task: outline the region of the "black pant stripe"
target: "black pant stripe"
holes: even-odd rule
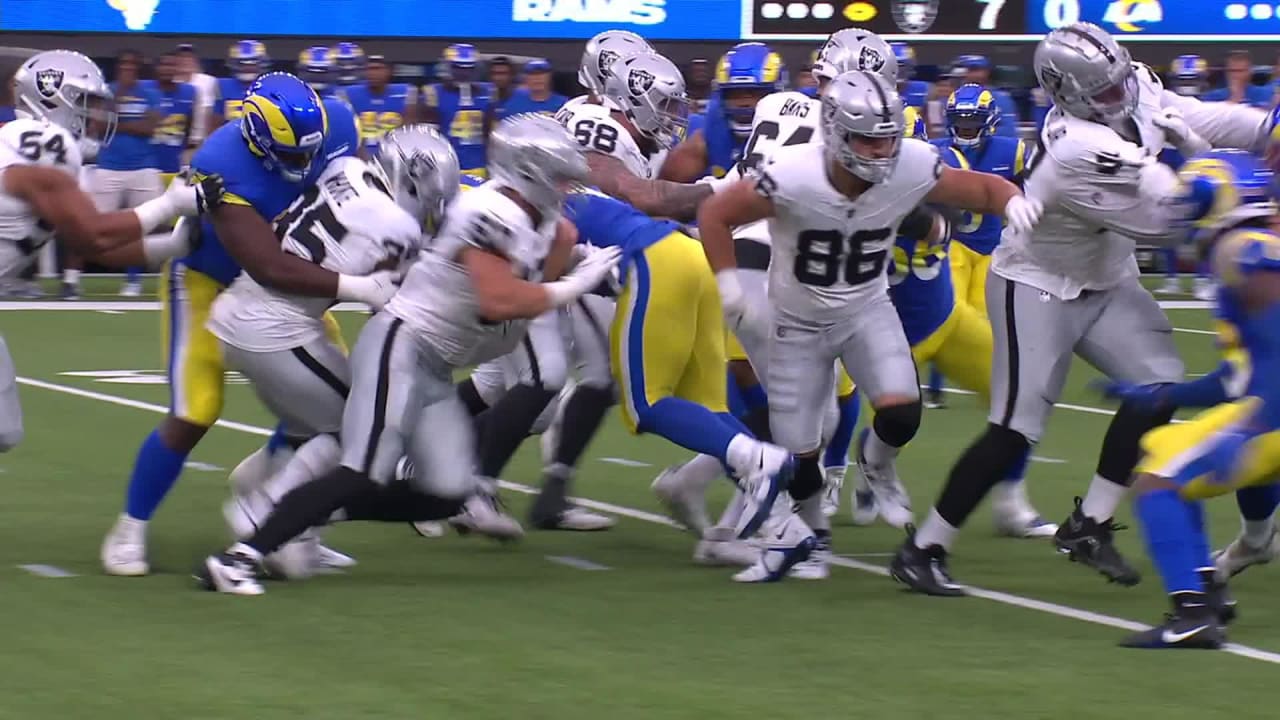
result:
[[[390,379],[389,367],[395,339],[403,322],[400,318],[394,318],[391,323],[381,351],[375,397],[374,415],[367,445],[362,471],[367,475],[372,466],[386,422],[387,399]]]
[[[1008,381],[1005,407],[1002,419],[1001,426],[1008,428],[1013,418],[1018,397],[1020,368],[1015,309],[1015,291],[1017,284],[1010,280],[1004,280],[1006,285],[1004,303],[1004,307],[1006,330],[1006,341],[1008,361]]]
[[[576,302],[578,309],[584,314],[604,352],[605,356],[608,356],[610,352],[609,336],[608,331],[590,309],[588,304],[580,297]]]
[[[542,385],[541,375],[536,352],[530,336],[527,332],[522,341],[523,346],[528,358],[532,379],[532,385],[539,387]]]
[[[350,389],[348,385],[302,346],[292,349],[292,354],[309,370],[344,399],[348,397]]]

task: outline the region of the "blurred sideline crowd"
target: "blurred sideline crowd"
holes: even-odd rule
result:
[[[416,122],[433,123],[453,142],[465,173],[484,175],[486,139],[496,120],[525,111],[553,114],[572,96],[583,92],[574,74],[559,72],[544,58],[483,54],[466,42],[450,45],[439,60],[427,65],[394,64],[381,55],[368,54],[354,41],[306,48],[293,64],[273,61],[262,41],[242,39],[231,46],[224,63],[203,61],[192,44],[183,44],[152,59],[130,49],[101,64],[108,69],[119,115],[118,133],[93,166],[87,167],[81,181],[102,211],[130,208],[156,196],[185,165],[190,154],[216,127],[241,117],[240,101],[252,80],[266,72],[285,69],[302,77],[323,97],[336,96],[348,102],[356,112],[367,152],[375,151],[378,138],[395,127]],[[1020,68],[993,65],[983,54],[963,54],[945,66],[917,65],[913,48],[900,42],[891,44],[902,71],[899,89],[906,104],[916,109],[922,126],[931,138],[945,133],[947,100],[960,85],[974,82],[990,89],[998,112],[995,135],[1030,137],[1037,132],[1051,103]],[[1167,87],[1180,94],[1269,108],[1280,100],[1280,59],[1274,67],[1256,66],[1247,50],[1231,50],[1214,67],[1208,58],[1191,54],[1176,57],[1162,70]],[[692,105],[691,135],[703,124],[698,116],[721,111],[717,92],[719,63],[695,58],[683,68]],[[75,256],[45,257],[40,265],[47,274],[60,267],[60,298],[78,299],[83,263]],[[813,94],[817,84],[807,64],[788,74],[786,67],[775,68],[776,83]],[[0,288],[0,294],[20,298],[43,297],[34,265],[26,276]],[[140,271],[131,270],[120,289],[121,297],[141,295]],[[0,125],[14,118],[10,80],[0,101]],[[1162,261],[1170,276],[1168,291],[1176,291],[1177,260],[1168,256]]]

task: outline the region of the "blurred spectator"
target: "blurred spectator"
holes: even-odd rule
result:
[[[946,124],[945,110],[947,102],[952,92],[958,87],[965,82],[964,76],[967,72],[961,65],[952,65],[949,69],[940,75],[938,79],[930,88],[925,108],[925,119],[928,133],[930,137],[942,137],[944,133]]]
[[[365,147],[371,153],[376,152],[376,145],[381,136],[395,128],[415,122],[417,99],[417,91],[413,85],[405,83],[391,83],[392,75],[391,67],[382,55],[369,55],[365,69],[366,83],[346,86],[343,91],[358,116]]]
[[[184,154],[187,148],[192,145],[191,136],[196,108],[196,90],[193,85],[176,81],[181,60],[174,52],[162,54],[157,63],[154,85],[159,97],[158,115],[159,123],[151,140],[155,163],[160,175],[162,187],[166,187],[185,163]]]
[[[904,42],[892,42],[891,46],[898,63],[898,91],[904,102],[908,106],[924,109],[928,101],[930,88],[928,83],[921,80],[914,79],[916,60],[914,49]]]
[[[14,79],[11,75],[0,90],[0,126],[12,120],[16,119],[14,104]]]
[[[818,84],[817,80],[812,73],[812,69],[817,59],[817,50],[811,52],[808,63],[800,68],[795,75],[795,89],[798,91],[811,97],[816,97]]]
[[[361,46],[354,42],[345,41],[337,43],[332,49],[332,54],[335,70],[335,81],[340,89],[361,84],[365,78],[367,65],[367,59]]]
[[[110,212],[134,207],[161,194],[163,190],[152,141],[160,124],[161,94],[156,85],[140,80],[143,61],[141,53],[126,49],[117,56],[113,82],[109,85],[114,95],[118,121],[116,133],[112,140],[100,151],[96,167],[87,175],[90,191],[99,212]],[[79,268],[73,268],[64,272],[64,296],[75,297],[79,295]],[[127,281],[120,292],[122,296],[135,297],[141,293],[138,268],[129,268]]]
[[[270,63],[265,47],[261,42],[254,40],[240,40],[232,46],[228,55],[227,65],[232,77],[218,78],[218,94],[211,114],[210,133],[224,123],[239,120],[242,114],[242,103],[249,86],[259,75],[268,71]]]
[[[337,81],[337,66],[333,50],[327,46],[320,45],[307,48],[300,53],[296,70],[296,74],[314,90],[323,99],[338,97]]]
[[[205,138],[210,130],[209,122],[218,93],[218,82],[216,78],[204,72],[199,58],[192,44],[179,44],[174,52],[177,60],[175,82],[191,84],[196,92],[197,100],[191,132],[192,142],[197,144]]]
[[[490,114],[499,113],[501,109],[512,96],[515,91],[515,71],[509,59],[504,56],[498,56],[491,59],[488,63],[488,78],[494,89],[494,95]],[[499,119],[507,115],[498,115]]]
[[[691,61],[686,76],[686,89],[691,104],[690,113],[705,113],[707,104],[710,97],[713,73],[709,61],[705,59],[699,58]]]
[[[1197,98],[1204,94],[1207,87],[1208,65],[1204,58],[1193,54],[1187,54],[1176,57],[1170,67],[1170,89],[1178,95]]]
[[[435,124],[451,142],[458,156],[463,173],[479,177],[485,177],[487,119],[493,99],[494,87],[488,83],[475,81],[479,54],[471,44],[459,43],[448,46],[436,70],[447,72],[446,80],[424,86],[422,115],[424,122]]]
[[[523,86],[515,90],[506,103],[495,108],[493,116],[499,121],[511,115],[533,112],[552,115],[566,102],[567,98],[554,92],[552,88],[552,67],[547,60],[538,58],[526,62],[523,71]]]
[[[1203,101],[1241,103],[1263,108],[1270,108],[1272,101],[1272,88],[1251,84],[1252,64],[1248,50],[1233,50],[1226,58],[1224,70],[1226,86],[1207,91],[1202,97]]]
[[[1018,134],[1017,128],[1020,118],[1016,103],[1007,91],[994,87],[991,83],[991,63],[984,55],[965,55],[958,58],[956,65],[964,69],[963,82],[982,85],[992,92],[997,107],[1000,111],[1000,118],[995,130],[995,135],[1017,138]]]

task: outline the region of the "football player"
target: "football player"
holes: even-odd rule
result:
[[[1167,142],[1188,156],[1212,144],[1251,147],[1257,143],[1267,115],[1260,110],[1225,104],[1205,104],[1164,90],[1153,70],[1131,61],[1129,52],[1098,26],[1078,22],[1048,33],[1034,54],[1037,78],[1054,103],[1023,181],[1029,196],[1045,202],[1045,216],[1031,233],[1007,226],[993,255],[987,288],[988,314],[994,337],[991,407],[986,432],[957,460],[933,511],[899,550],[891,565],[892,576],[920,593],[961,596],[964,590],[950,579],[946,558],[960,527],[988,491],[1003,479],[1039,437],[1065,382],[1071,356],[1076,353],[1111,378],[1141,384],[1174,383],[1182,379],[1183,365],[1174,348],[1167,318],[1139,281],[1133,251],[1135,240],[1163,241],[1171,211],[1163,201],[1176,181],[1173,171],[1154,158]],[[1058,549],[1115,581],[1134,585],[1141,577],[1115,548],[1113,514],[1127,492],[1142,433],[1168,421],[1171,413],[1122,402],[1103,441],[1096,473],[1086,493],[1054,537]]]
[[[382,55],[370,55],[367,62],[366,72],[367,82],[363,84],[344,84],[342,88],[343,93],[357,114],[365,147],[371,156],[376,153],[378,141],[383,135],[396,128],[413,122],[417,103],[417,90],[413,85],[405,83],[391,83],[391,67]]]
[[[116,121],[110,91],[98,66],[79,52],[54,50],[37,53],[20,65],[12,81],[16,118],[0,128],[0,281],[16,277],[34,262],[38,251],[56,235],[74,251],[92,259],[121,258],[112,265],[140,264],[139,259],[172,252],[169,235],[143,237],[180,214],[195,215],[206,193],[215,201],[221,181],[215,177],[200,186],[179,185],[133,209],[104,213],[97,210],[92,199],[80,189],[78,179],[83,161],[94,158],[100,146],[111,141]],[[24,433],[13,362],[0,336],[0,452],[9,450],[21,441]]]
[[[181,473],[187,457],[218,418],[223,406],[224,364],[217,338],[205,326],[214,299],[245,269],[260,285],[290,294],[360,301],[378,308],[395,289],[388,275],[356,276],[340,274],[283,251],[270,222],[314,182],[329,160],[357,152],[360,137],[352,109],[339,99],[322,100],[299,79],[286,73],[269,73],[252,83],[240,122],[217,129],[193,156],[190,164],[197,178],[216,172],[226,179],[227,193],[198,229],[200,241],[190,253],[167,264],[161,284],[171,412],[141,444],[130,478],[124,511],[104,541],[100,557],[108,575],[147,575],[146,524]],[[259,461],[233,472],[233,481],[244,475],[265,477]],[[283,440],[278,437],[250,458],[263,461]],[[330,318],[330,333],[340,339],[337,323]]]
[[[555,92],[552,85],[552,65],[544,58],[534,58],[525,63],[522,71],[523,79],[522,86],[515,89],[500,107],[493,111],[491,120],[500,120],[512,115],[530,112],[537,112],[553,116],[568,99]]]
[[[447,70],[447,79],[422,87],[423,121],[437,126],[451,141],[458,156],[463,173],[485,178],[485,118],[489,111],[492,89],[491,84],[475,80],[479,58],[475,47],[465,43],[455,43],[445,49],[440,65]]]
[[[787,72],[781,56],[763,43],[753,42],[735,45],[721,58],[717,68],[715,92],[709,105],[705,126],[674,147],[663,164],[661,175],[664,179],[689,183],[704,176],[722,177],[741,159],[746,142],[752,131],[752,123],[757,103],[769,94],[787,90]]]
[[[1211,562],[1202,501],[1240,488],[1274,485],[1280,472],[1280,353],[1280,262],[1280,210],[1274,201],[1274,174],[1247,151],[1214,151],[1191,159],[1179,174],[1182,183],[1173,199],[1181,220],[1193,220],[1220,286],[1215,314],[1233,329],[1228,338],[1239,341],[1246,363],[1227,363],[1203,378],[1165,386],[1112,383],[1107,389],[1108,395],[1165,407],[1210,407],[1186,423],[1156,428],[1142,436],[1144,456],[1135,469],[1133,511],[1145,536],[1148,552],[1169,594],[1172,610],[1158,626],[1127,637],[1120,644],[1138,648],[1219,648],[1225,640],[1225,626],[1235,617],[1235,605]]]
[[[1186,97],[1201,98],[1207,89],[1208,71],[1208,63],[1201,56],[1190,54],[1177,56],[1171,64],[1169,74],[1173,84],[1172,91]],[[1163,249],[1166,276],[1165,283],[1154,292],[1161,294],[1179,294],[1183,291],[1178,275],[1178,252],[1176,247],[1172,246]],[[1206,275],[1207,265],[1203,262],[1198,264],[1191,291],[1197,299],[1210,300],[1216,297],[1211,279]],[[1185,158],[1170,147],[1161,153],[1160,159],[1170,165],[1175,171],[1179,169]]]
[[[646,40],[632,32],[621,30],[608,30],[594,36],[586,43],[580,63],[578,78],[579,84],[586,90],[586,94],[575,97],[566,102],[563,107],[567,108],[581,104],[598,104],[603,95],[605,83],[610,69],[618,59],[640,52],[653,52],[653,49]]]
[[[770,217],[771,257],[767,298],[775,313],[766,376],[772,437],[797,456],[796,476],[789,490],[807,524],[830,531],[817,501],[824,484],[818,453],[821,443],[821,409],[834,388],[834,362],[839,359],[868,397],[876,413],[872,431],[859,450],[860,467],[873,483],[897,485],[893,459],[919,428],[920,398],[910,347],[888,296],[885,268],[897,232],[931,240],[941,227],[932,215],[914,208],[926,201],[1004,215],[1017,227],[1030,227],[1038,208],[1002,178],[948,168],[930,144],[902,137],[905,123],[901,101],[890,81],[877,74],[860,70],[843,73],[828,83],[821,96],[823,143],[777,149],[755,178],[744,179],[719,193],[699,211],[699,226],[731,322],[760,312],[764,298],[747,297],[738,284],[729,228]]]
[[[335,66],[335,79],[340,89],[344,90],[361,83],[366,70],[367,63],[372,61],[372,56],[366,59],[363,49],[356,42],[344,41],[336,44],[332,49],[332,55]]]
[[[998,135],[1014,138],[1018,136],[1017,127],[1019,120],[1018,108],[1012,97],[1007,91],[996,88],[991,85],[992,66],[990,60],[985,55],[963,55],[956,59],[954,66],[962,71],[964,84],[978,84],[988,88],[993,97],[995,106],[999,111],[994,132]]]
[[[907,43],[899,41],[890,44],[893,53],[897,62],[898,72],[897,90],[907,106],[916,108],[923,113],[930,93],[929,84],[925,81],[912,79],[916,65],[916,54],[913,48]]]
[[[440,519],[458,513],[465,499],[489,483],[472,472],[473,439],[466,413],[454,391],[451,375],[456,368],[500,357],[521,341],[528,320],[569,303],[598,284],[618,262],[617,250],[602,250],[587,257],[561,278],[578,235],[572,224],[561,216],[561,202],[569,184],[585,180],[588,167],[575,141],[552,119],[539,115],[520,115],[503,122],[492,135],[491,181],[481,188],[458,195],[447,210],[449,218],[431,253],[422,254],[410,269],[398,294],[363,329],[350,359],[353,384],[342,418],[340,469],[290,492],[253,536],[202,562],[198,577],[206,588],[239,595],[262,594],[256,574],[261,559],[309,528],[322,523],[347,502],[390,482],[400,456],[408,453],[417,469],[415,482],[423,493],[435,496]]]
[[[214,103],[211,119],[210,136],[218,126],[241,119],[243,101],[251,84],[270,68],[271,62],[262,43],[256,40],[241,40],[230,47],[227,64],[232,76],[218,79],[217,98]]]
[[[338,89],[335,83],[337,70],[332,50],[326,46],[312,46],[300,52],[296,70],[297,76],[309,85],[322,99],[339,96]]]

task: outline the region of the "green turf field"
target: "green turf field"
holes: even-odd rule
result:
[[[329,542],[361,560],[353,572],[292,584],[273,583],[261,599],[198,593],[187,575],[197,558],[226,544],[220,510],[227,470],[259,444],[270,421],[245,385],[231,385],[224,418],[237,424],[211,431],[151,527],[152,577],[107,578],[98,571],[98,545],[119,510],[134,451],[166,403],[156,311],[6,310],[0,304],[0,326],[17,364],[28,432],[24,445],[1,458],[0,587],[4,588],[5,647],[0,660],[0,718],[420,718],[803,719],[836,715],[871,718],[1273,718],[1271,680],[1280,677],[1280,577],[1262,568],[1235,583],[1243,617],[1231,632],[1235,653],[1143,652],[1114,648],[1127,623],[1152,623],[1166,610],[1158,580],[1150,575],[1138,588],[1122,589],[1054,554],[1049,543],[996,538],[984,508],[965,531],[952,562],[958,579],[993,592],[955,601],[907,595],[877,571],[902,537],[889,527],[852,528],[843,512],[834,532],[842,563],[827,582],[742,587],[729,581],[730,571],[691,564],[692,539],[663,524],[647,485],[662,466],[686,455],[657,439],[628,437],[613,418],[587,455],[576,490],[624,515],[613,532],[589,535],[536,533],[514,548],[464,538],[420,539],[406,526],[346,525],[331,531]],[[1031,469],[1031,495],[1042,512],[1059,521],[1090,479],[1107,419],[1103,403],[1082,389],[1092,372],[1079,366]],[[973,396],[952,395],[949,409],[926,412],[922,433],[903,456],[901,469],[919,514],[927,508],[953,460],[985,420]],[[1210,336],[1181,330],[1174,335],[1193,373],[1216,365]],[[1211,504],[1215,543],[1227,542],[1238,528],[1232,499]],[[537,482],[536,447],[528,442],[505,479],[513,483]],[[1207,311],[1174,310],[1173,325],[1193,332],[1208,329]],[[1132,530],[1119,535],[1123,550],[1141,560],[1139,536]],[[51,579],[23,569],[44,564],[75,575]],[[510,489],[504,497],[523,516],[528,497]],[[581,570],[549,559],[575,558],[607,569]],[[342,318],[352,340],[361,315],[347,312]],[[110,377],[67,374],[149,370]],[[113,280],[89,292],[115,293]]]

